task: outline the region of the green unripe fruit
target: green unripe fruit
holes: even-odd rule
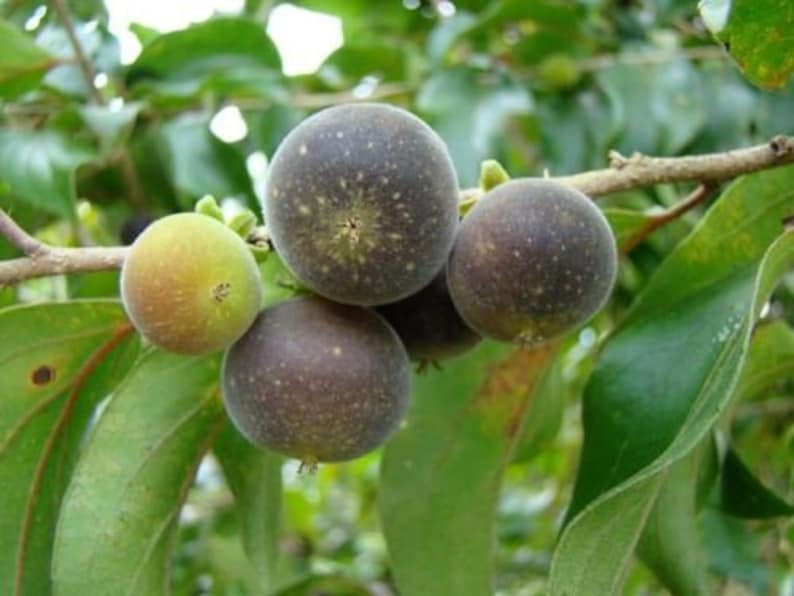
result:
[[[262,311],[248,332],[228,350],[222,380],[225,406],[232,420],[243,435],[257,445],[310,463],[349,460],[374,449],[394,431],[405,413],[410,393],[410,375],[408,357],[395,332],[374,312],[360,307],[337,304],[318,297],[289,300]]]
[[[473,329],[490,338],[530,346],[564,333],[583,323],[602,307],[614,285],[617,269],[617,254],[615,240],[606,219],[590,199],[578,191],[551,181],[538,179],[518,179],[503,184],[483,196],[462,222],[448,264],[448,284],[452,299],[462,317]]]
[[[437,362],[463,354],[479,342],[481,338],[461,318],[451,300],[447,286],[446,270],[441,272],[430,284],[415,294],[398,302],[381,306],[376,309],[396,331],[406,348],[410,357],[421,362]]]
[[[425,123],[404,110],[383,104],[360,103],[332,107],[312,116],[291,131],[275,153],[269,170],[264,205],[266,221],[274,246],[298,279],[313,291],[338,302],[361,305],[376,305],[395,301],[419,291],[441,270],[451,248],[457,223],[458,186],[455,171],[443,142]]]
[[[262,289],[258,267],[245,242],[220,222],[200,214],[185,213],[167,216],[152,223],[138,236],[130,248],[121,271],[121,295],[126,312],[137,330],[157,347],[180,354],[205,354],[226,348],[243,334],[253,321],[261,305]]]

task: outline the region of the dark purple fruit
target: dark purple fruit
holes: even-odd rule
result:
[[[454,168],[443,142],[428,126],[407,111],[384,104],[360,103],[332,107],[312,116],[291,131],[275,153],[269,170],[264,207],[267,225],[277,251],[299,280],[311,290],[338,302],[361,305],[377,305],[399,300],[420,290],[442,269],[451,247],[457,223],[457,181]]]
[[[149,225],[155,221],[155,217],[145,214],[137,213],[130,216],[123,224],[119,233],[120,239],[123,245],[131,245],[135,240]]]
[[[578,191],[548,180],[534,179],[517,179],[499,186],[484,196],[463,220],[448,264],[448,283],[452,300],[465,321],[484,336],[525,345],[533,345],[573,329],[587,320],[603,306],[613,286],[617,270],[617,256],[615,240],[605,218],[589,198]]]
[[[226,409],[240,432],[256,445],[311,463],[349,460],[376,448],[394,431],[404,415],[410,394],[410,375],[408,357],[395,332],[375,312],[359,307],[336,304],[318,297],[286,301],[262,311],[248,332],[228,350],[222,380]]]
[[[423,362],[436,362],[459,355],[469,350],[481,340],[480,336],[463,321],[451,300],[447,286],[446,271],[442,271],[430,284],[415,294],[398,302],[381,306],[376,309],[391,325],[400,337],[411,358]]]

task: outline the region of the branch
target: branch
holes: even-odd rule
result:
[[[82,74],[91,95],[95,103],[101,106],[107,105],[107,101],[95,84],[96,72],[94,67],[81,44],[67,7],[64,0],[52,0],[52,5],[66,32]],[[126,146],[122,151],[120,157],[120,163],[122,178],[127,189],[130,201],[135,207],[143,207],[145,200],[143,193],[143,188],[139,179],[131,156]]]
[[[615,153],[611,154],[612,167],[568,176],[550,178],[572,186],[593,197],[601,196],[620,191],[651,186],[656,184],[680,182],[698,182],[701,186],[686,199],[656,217],[628,241],[633,246],[655,230],[678,217],[710,196],[719,182],[757,171],[794,163],[794,137],[776,136],[767,144],[722,153],[668,158],[651,157],[637,154],[627,158]],[[26,257],[0,262],[0,286],[16,283],[28,279],[57,274],[106,270],[121,267],[128,249],[124,247],[57,248],[41,243],[23,230],[0,208],[0,233],[24,253]],[[463,189],[460,200],[473,203],[483,196],[481,189]]]
[[[670,158],[651,157],[640,154],[635,154],[627,158],[615,152],[610,153],[611,168],[555,178],[558,182],[569,185],[592,197],[596,197],[625,190],[675,182],[717,182],[735,178],[741,175],[788,164],[794,162],[794,137],[779,135],[762,145],[720,153]]]
[[[688,196],[683,200],[662,212],[655,215],[643,226],[634,234],[625,241],[621,247],[622,254],[628,254],[638,245],[655,231],[670,222],[675,220],[688,211],[700,204],[714,194],[718,188],[717,183],[704,183],[699,186]]]
[[[101,105],[105,104],[104,98],[94,84],[96,73],[92,64],[83,49],[78,37],[64,0],[52,0],[52,5],[68,36],[70,44],[73,49],[84,78],[95,102]]]

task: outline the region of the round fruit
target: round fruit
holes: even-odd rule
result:
[[[425,123],[404,110],[383,104],[360,103],[332,107],[312,116],[291,131],[275,153],[269,170],[264,203],[266,222],[274,244],[287,265],[308,288],[338,302],[361,305],[376,305],[395,301],[419,291],[441,270],[451,248],[457,223],[458,186],[455,171],[443,142]]]
[[[256,263],[244,241],[220,222],[200,214],[185,213],[167,216],[154,222],[140,234],[130,248],[121,271],[121,295],[126,312],[134,325],[152,344],[169,351],[184,354],[200,354],[213,352],[227,347],[242,335],[255,318],[262,301],[261,281]]]
[[[223,393],[227,411],[240,432],[255,444],[309,463],[350,460],[377,447],[394,431],[404,414],[410,394],[410,373],[407,355],[395,332],[374,312],[360,307],[337,304],[318,297],[289,300],[262,311],[248,332],[228,350],[223,371]]]
[[[589,198],[578,191],[548,180],[534,179],[517,179],[499,186],[482,197],[462,222],[448,265],[448,283],[452,300],[465,321],[484,336],[529,346],[569,331],[589,319],[605,302],[613,286],[617,270],[617,256],[615,240],[605,218]]]
[[[397,332],[412,359],[424,362],[436,362],[459,355],[469,350],[481,340],[480,336],[467,326],[460,316],[451,300],[447,286],[446,270],[441,272],[430,284],[415,294],[398,302],[381,306],[376,309]]]

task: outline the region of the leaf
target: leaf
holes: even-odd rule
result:
[[[753,83],[763,88],[776,89],[784,87],[794,71],[794,55],[791,51],[792,35],[794,28],[794,5],[788,0],[701,0],[699,6],[704,22],[724,45],[737,62],[745,77]]]
[[[494,157],[498,142],[510,118],[517,115],[528,114],[534,106],[529,90],[504,75],[489,76],[484,82],[484,73],[471,69],[459,67],[439,72],[427,80],[417,95],[416,106],[431,118],[431,122],[449,147],[462,186],[470,186],[474,184],[479,173],[480,161]]]
[[[216,358],[188,358],[153,350],[142,358],[114,394],[90,436],[64,501],[55,539],[53,569],[55,594],[62,596],[166,594],[169,552],[181,507],[200,461],[223,421],[218,384],[219,366]]]
[[[101,105],[85,105],[80,108],[80,114],[86,125],[99,139],[104,152],[107,152],[128,140],[134,126],[136,118],[143,107],[141,103],[129,103],[117,109]]]
[[[246,170],[244,157],[236,148],[215,138],[210,131],[208,115],[201,113],[190,113],[181,116],[163,125],[161,133],[169,171],[173,184],[183,195],[187,195],[190,199],[184,203],[186,208],[191,207],[195,199],[206,194],[222,197],[232,195],[253,196],[251,182]]]
[[[723,512],[736,517],[751,519],[767,519],[794,514],[794,506],[787,503],[779,496],[765,486],[748,468],[739,456],[732,448],[726,452],[723,462],[720,479],[720,490],[719,507]]]
[[[755,331],[746,364],[739,384],[738,393],[743,399],[750,399],[762,397],[764,393],[778,383],[794,376],[794,330],[782,321],[776,321],[761,325]]]
[[[71,219],[75,217],[74,209],[75,193],[75,172],[78,167],[92,159],[94,155],[92,150],[74,140],[53,131],[31,132],[6,129],[0,129],[0,198],[9,195],[42,210],[57,216]]]
[[[533,392],[528,404],[525,416],[526,421],[513,455],[512,463],[526,463],[538,455],[554,441],[561,427],[565,405],[565,398],[566,388],[563,376],[563,364],[561,358],[556,358],[546,369]]]
[[[10,22],[0,19],[0,98],[12,99],[35,88],[49,69],[56,64],[57,60],[48,53],[36,45],[32,39]]]
[[[458,596],[492,594],[492,553],[495,510],[503,471],[510,461],[536,387],[557,348],[550,346],[534,351],[510,351],[509,347],[485,342],[466,356],[451,360],[442,371],[415,378],[413,402],[404,425],[387,445],[382,460],[379,511],[390,555],[396,584],[402,594],[430,596],[454,594]]]
[[[649,567],[672,594],[681,595],[713,594],[700,533],[697,522],[698,481],[705,458],[711,455],[711,437],[707,437],[704,444],[670,467],[653,508],[647,519],[643,533],[637,546],[638,556]]]
[[[255,447],[243,438],[231,423],[227,423],[215,442],[214,451],[221,465],[228,484],[234,495],[240,530],[247,555],[254,569],[264,592],[268,593],[275,584],[279,555],[280,522],[282,495],[281,470],[282,456]]]
[[[617,333],[609,340],[585,389],[583,408],[585,437],[577,480],[566,526],[553,559],[550,584],[552,594],[605,594],[617,590],[625,573],[628,560],[669,468],[692,450],[710,430],[732,396],[748,349],[750,334],[762,306],[782,273],[794,263],[794,234],[786,234],[775,241],[783,218],[794,211],[794,168],[783,168],[744,178],[730,188],[655,273]]]
[[[619,249],[624,248],[631,239],[653,219],[653,215],[646,212],[620,208],[608,208],[603,211],[609,223],[616,240]]]
[[[149,42],[127,72],[127,82],[131,87],[144,84],[155,85],[157,90],[167,95],[190,96],[198,93],[203,89],[220,89],[252,92],[267,97],[278,96],[281,91],[277,83],[281,80],[281,61],[277,50],[262,26],[248,19],[236,18],[214,18],[179,31],[163,34]]]
[[[701,90],[701,80],[697,72],[688,60],[671,55],[670,61],[656,66],[639,66],[618,62],[612,66],[601,70],[596,75],[596,79],[607,95],[615,116],[624,125],[616,149],[627,154],[637,151],[652,154],[658,153],[669,154],[679,152],[695,137],[706,122],[706,109]]]
[[[0,594],[49,594],[52,543],[59,505],[71,474],[84,432],[96,405],[120,379],[132,363],[138,346],[119,304],[107,300],[11,307],[0,311],[0,436],[0,485],[4,488],[0,514]]]

